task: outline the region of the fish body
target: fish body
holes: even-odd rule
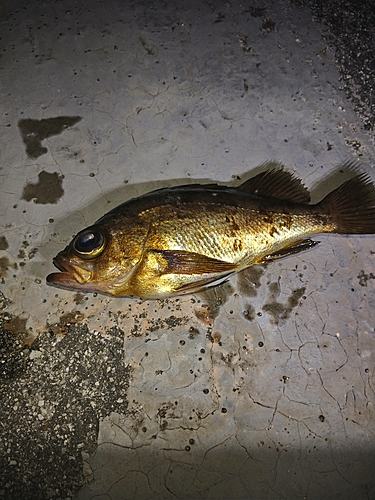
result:
[[[236,188],[213,185],[189,185],[157,190],[126,202],[106,214],[93,225],[77,234],[70,244],[54,258],[54,264],[61,272],[47,276],[48,284],[72,290],[87,292],[98,292],[116,296],[135,296],[145,298],[160,298],[198,291],[222,281],[231,274],[255,264],[259,264],[310,248],[316,244],[310,237],[320,233],[373,234],[375,230],[375,189],[366,174],[360,174],[341,185],[317,204],[311,206],[309,193],[300,180],[282,169],[273,169],[257,175]]]

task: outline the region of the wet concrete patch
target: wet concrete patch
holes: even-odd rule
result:
[[[64,190],[62,186],[63,176],[62,176],[56,172],[51,173],[43,171],[38,174],[38,183],[28,183],[23,190],[22,199],[28,201],[34,200],[35,203],[40,204],[55,204],[60,200],[64,193]]]
[[[257,290],[261,284],[261,278],[265,271],[265,266],[253,266],[243,271],[238,275],[238,279],[237,281],[240,293],[243,295],[250,297],[255,297],[257,294]]]
[[[9,246],[7,240],[5,236],[0,236],[0,250],[6,250]]]
[[[18,123],[22,139],[26,147],[26,152],[29,157],[35,159],[48,152],[46,147],[42,146],[41,142],[45,139],[60,134],[66,129],[75,125],[82,119],[80,116],[60,116],[58,117],[53,117],[39,120],[33,119],[21,119]]]
[[[9,260],[8,257],[4,256],[5,257],[0,257],[0,276],[4,274],[6,272],[12,267],[12,268],[16,268],[18,266],[15,264],[12,265]]]
[[[305,292],[306,287],[301,287],[292,291],[291,295],[287,299],[285,303],[282,303],[277,300],[280,295],[280,286],[278,282],[274,282],[269,284],[270,297],[269,301],[262,307],[263,311],[267,312],[271,317],[271,323],[278,325],[280,321],[287,320],[290,316],[292,312],[298,305]]]
[[[26,314],[22,316],[15,316],[4,314],[3,319],[2,317],[4,331],[9,334],[18,342],[20,346],[30,346],[35,339],[35,335],[27,327],[27,323],[28,315]]]

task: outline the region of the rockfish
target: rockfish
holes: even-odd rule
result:
[[[236,187],[227,187],[216,185],[189,185],[160,189],[130,200],[110,211],[91,226],[78,233],[67,247],[54,258],[53,263],[62,272],[50,274],[47,278],[47,284],[75,291],[96,292],[117,296],[134,296],[144,298],[162,298],[199,291],[223,281],[230,275],[253,265],[265,263],[312,247],[318,243],[308,238],[318,233],[375,234],[375,188],[367,174],[358,174],[331,192],[317,204],[310,204],[309,192],[299,179],[281,168],[274,168],[259,174]]]

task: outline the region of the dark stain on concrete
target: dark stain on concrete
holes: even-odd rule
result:
[[[7,271],[9,267],[10,263],[8,258],[4,256],[0,258],[0,275],[1,275]]]
[[[254,307],[250,304],[249,303],[246,307],[246,308],[243,313],[244,318],[248,320],[248,321],[252,321],[255,319],[255,315],[256,315]]]
[[[0,236],[0,250],[6,250],[9,246],[5,236]]]
[[[43,171],[38,174],[38,183],[27,183],[23,190],[22,199],[28,201],[34,200],[35,203],[42,204],[56,204],[63,195],[64,191],[62,185],[62,181],[63,177],[56,172],[50,173]]]
[[[369,274],[365,273],[362,269],[357,277],[359,280],[359,285],[363,287],[367,287],[367,282],[371,279],[375,279],[375,275],[374,274],[370,272]]]
[[[25,259],[26,255],[26,254],[24,249],[20,249],[17,255],[18,258],[21,259]]]
[[[145,310],[142,313],[133,315],[133,326],[130,331],[131,336],[135,337],[139,337],[143,335],[148,335],[159,330],[167,329],[172,331],[179,326],[186,325],[191,319],[187,316],[180,316],[171,315],[166,318],[159,318],[157,317],[149,318]]]
[[[270,320],[272,324],[279,324],[279,322],[283,320],[287,320],[290,316],[293,309],[297,307],[301,298],[305,292],[306,287],[296,288],[298,289],[293,290],[291,294],[288,298],[286,303],[282,303],[277,301],[280,294],[280,287],[278,282],[274,282],[269,285],[270,295],[270,301],[264,305],[262,309],[266,312],[271,316]]]
[[[60,116],[58,117],[54,117],[38,120],[28,118],[19,120],[18,125],[22,139],[26,147],[26,152],[29,157],[35,159],[48,152],[47,148],[42,146],[41,142],[45,139],[55,135],[61,134],[66,129],[78,123],[82,118],[79,116]]]
[[[86,296],[83,294],[79,292],[78,292],[74,294],[74,303],[75,301],[76,305],[80,305],[84,304],[85,300],[86,300]]]
[[[12,316],[4,322],[3,327],[7,332],[11,333],[14,338],[18,341],[20,345],[26,345],[30,346],[35,339],[35,335],[32,331],[28,329],[26,325],[27,321],[27,318],[20,316]]]
[[[5,257],[0,257],[0,276],[4,275],[6,271],[7,271],[11,268],[13,269],[17,269],[17,263],[11,264],[8,258],[9,257],[3,256]]]
[[[204,325],[211,326],[213,325],[214,320],[214,316],[210,308],[207,304],[204,304],[195,309],[195,314],[199,321],[201,321]]]
[[[197,294],[197,297],[201,298],[200,306],[195,311],[197,318],[204,323],[212,325],[215,318],[219,315],[221,308],[233,294],[234,290],[230,282],[228,281],[215,287],[209,288]]]
[[[34,258],[34,257],[38,251],[38,249],[34,247],[34,248],[31,249],[28,254],[28,257],[30,260]]]
[[[53,332],[56,336],[58,338],[67,334],[68,329],[71,325],[78,324],[82,323],[85,317],[83,313],[77,310],[73,310],[62,314],[60,317],[59,323],[54,324],[50,324],[47,322],[46,326],[49,331]]]
[[[255,266],[248,268],[238,274],[238,286],[239,292],[242,296],[255,297],[257,294],[257,290],[260,286],[260,279],[264,273],[264,269],[259,266]]]
[[[139,39],[143,47],[146,51],[148,55],[156,55],[155,49],[151,46],[149,42],[142,36],[140,34]]]

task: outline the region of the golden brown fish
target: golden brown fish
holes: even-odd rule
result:
[[[300,180],[282,169],[272,169],[255,176],[236,188],[213,185],[190,185],[157,190],[126,202],[106,214],[93,225],[77,234],[70,244],[54,258],[54,264],[62,272],[50,274],[46,283],[63,288],[85,292],[98,292],[118,296],[136,296],[146,298],[160,298],[197,291],[222,281],[229,275],[252,265],[262,263],[310,248],[317,243],[307,238],[317,233],[375,234],[375,190],[367,174],[356,175],[329,194],[318,204],[310,205],[310,195]]]

